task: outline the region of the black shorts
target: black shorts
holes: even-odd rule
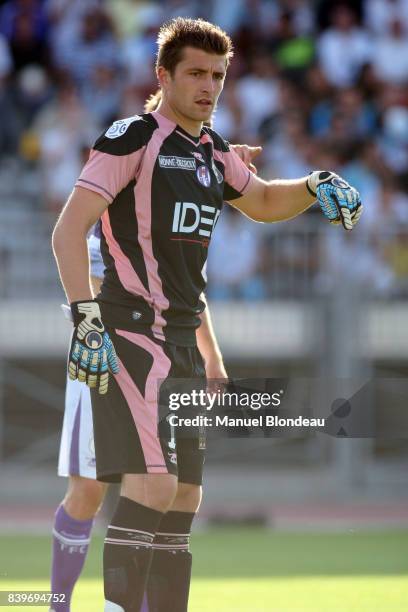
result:
[[[101,395],[91,388],[96,460],[97,479],[106,482],[120,482],[123,474],[132,473],[173,474],[178,476],[179,482],[201,485],[204,460],[204,446],[201,434],[194,437],[177,437],[175,444],[169,433],[165,435],[159,434],[158,423],[162,424],[162,400],[159,420],[158,382],[168,379],[196,379],[205,385],[205,367],[198,347],[185,347],[163,342],[147,334],[107,328],[117,353],[120,371],[117,375],[110,375],[107,395]]]

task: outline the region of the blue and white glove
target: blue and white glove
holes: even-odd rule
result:
[[[85,382],[89,387],[97,388],[100,394],[104,394],[108,391],[109,370],[116,375],[119,371],[116,353],[111,340],[102,323],[99,304],[93,300],[80,302],[73,302],[71,306],[74,328],[69,355],[68,374],[70,379]]]
[[[359,192],[343,179],[336,174],[328,171],[314,171],[309,176],[306,182],[308,190],[317,200],[324,214],[330,222],[336,225],[341,222],[346,230],[352,230],[354,226],[359,220],[363,210]]]

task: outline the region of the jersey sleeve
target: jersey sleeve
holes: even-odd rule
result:
[[[234,200],[239,198],[245,194],[249,189],[254,179],[252,172],[247,167],[234,150],[230,148],[229,144],[224,141],[225,147],[223,152],[224,174],[224,200]]]
[[[139,170],[145,147],[150,137],[149,130],[141,116],[136,116],[114,122],[111,127],[98,138],[91,150],[89,158],[78,179],[75,186],[86,188],[99,194],[110,204],[115,198],[136,176]]]
[[[230,146],[228,142],[223,139],[217,132],[210,128],[206,127],[205,131],[210,138],[213,144],[213,150],[214,160],[223,166],[224,172],[224,188],[223,197],[226,201],[238,199],[246,193],[250,188],[254,177],[252,173],[240,158]]]

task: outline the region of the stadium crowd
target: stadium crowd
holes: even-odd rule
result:
[[[0,2],[0,179],[28,186],[34,205],[55,218],[70,192],[95,137],[115,119],[141,112],[146,97],[158,87],[154,74],[155,40],[160,23],[175,16],[203,17],[222,26],[234,39],[235,52],[213,126],[232,143],[262,144],[263,152],[257,163],[260,175],[293,178],[317,168],[333,168],[359,189],[366,209],[355,235],[340,238],[349,244],[348,253],[356,280],[378,296],[408,295],[408,0],[315,0],[212,0],[205,3],[194,0],[135,1],[131,0],[4,0]],[[285,226],[262,227],[252,223],[230,210],[220,218],[209,260],[210,295],[215,299],[261,299],[274,296],[279,291],[294,297],[302,278],[310,288],[326,284],[317,264],[321,240],[309,227],[323,228],[324,220],[317,217],[309,224],[313,212]],[[214,265],[222,253],[225,266]],[[285,269],[290,280],[285,286]]]

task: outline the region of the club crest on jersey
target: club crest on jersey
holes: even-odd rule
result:
[[[199,181],[204,187],[210,187],[211,183],[211,178],[209,170],[207,166],[203,165],[202,165],[197,168],[196,174]]]
[[[134,122],[141,119],[142,116],[136,115],[134,116],[120,120],[114,122],[108,130],[106,131],[105,136],[110,139],[114,139],[119,137],[123,135],[127,130],[129,126]]]

